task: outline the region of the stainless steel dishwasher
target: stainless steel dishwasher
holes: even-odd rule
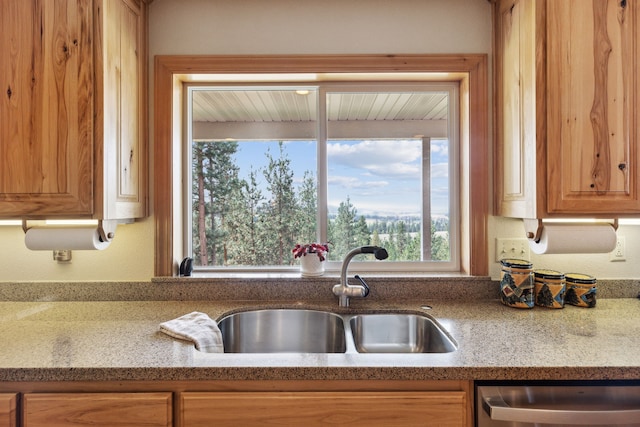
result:
[[[636,382],[537,382],[530,383],[500,382],[477,382],[476,387],[476,427],[535,427],[586,426],[610,427],[615,426],[640,426],[640,383]]]

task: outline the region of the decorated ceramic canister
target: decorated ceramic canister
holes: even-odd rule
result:
[[[565,273],[566,282],[565,303],[577,306],[590,308],[596,305],[597,282],[595,277],[580,273]]]
[[[551,308],[563,308],[566,288],[565,279],[565,275],[559,271],[544,269],[536,269],[534,272],[535,298],[535,305]]]
[[[519,259],[503,259],[500,261],[501,265],[500,295],[502,303],[509,306],[519,308],[533,308],[534,304],[534,284],[532,270],[532,263],[528,261]]]

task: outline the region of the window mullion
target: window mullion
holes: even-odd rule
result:
[[[432,260],[431,251],[432,242],[431,237],[431,155],[431,137],[423,137],[422,140],[422,219],[422,234],[421,238],[422,242],[422,260]]]
[[[318,238],[320,242],[326,242],[328,239],[328,203],[327,196],[328,192],[327,147],[327,114],[326,89],[319,86],[317,100],[317,118],[316,116],[318,141],[317,146],[317,201],[318,205],[317,214]]]

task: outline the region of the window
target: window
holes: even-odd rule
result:
[[[155,61],[153,138],[154,174],[154,219],[156,227],[156,244],[155,271],[157,276],[174,276],[180,260],[186,255],[184,241],[184,212],[181,207],[183,184],[184,154],[180,149],[187,127],[182,119],[182,109],[187,85],[202,81],[202,76],[235,73],[253,75],[250,81],[265,84],[274,74],[289,73],[291,82],[322,82],[328,73],[376,73],[382,83],[390,73],[406,73],[406,82],[416,82],[412,73],[429,73],[447,82],[457,82],[460,89],[458,100],[461,110],[459,132],[460,150],[456,156],[459,160],[460,216],[459,226],[460,272],[485,276],[488,272],[487,253],[487,222],[489,195],[488,178],[488,116],[487,55],[297,55],[280,56],[158,56]],[[318,134],[318,141],[324,137]]]
[[[232,76],[213,76],[218,83],[189,85],[187,106],[189,121],[186,158],[192,171],[184,193],[185,216],[189,221],[186,252],[194,255],[196,270],[206,271],[270,266],[287,267],[296,264],[291,250],[296,243],[330,242],[329,267],[336,268],[349,250],[362,245],[384,246],[391,256],[379,269],[458,271],[458,196],[457,83],[323,83],[310,86],[281,81],[276,85],[229,85]],[[360,80],[368,78],[366,74],[358,74]]]

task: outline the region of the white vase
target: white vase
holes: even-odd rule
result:
[[[304,254],[300,259],[300,269],[302,277],[309,277],[320,276],[324,274],[324,262],[320,261],[319,257],[314,253]]]

